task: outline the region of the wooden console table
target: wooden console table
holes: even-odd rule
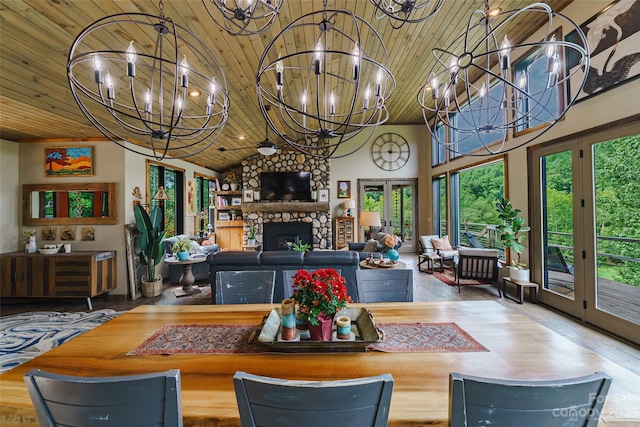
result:
[[[66,298],[86,298],[89,310],[92,309],[91,297],[104,294],[116,288],[117,283],[116,274],[116,251],[78,251],[76,252],[45,255],[38,253],[13,252],[0,255],[0,297],[4,298],[13,297]]]

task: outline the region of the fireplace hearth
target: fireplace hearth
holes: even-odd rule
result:
[[[300,243],[312,245],[312,227],[311,223],[299,222],[291,222],[287,223],[267,223],[263,224],[263,247],[265,251],[284,250],[290,250],[291,243],[302,244]]]

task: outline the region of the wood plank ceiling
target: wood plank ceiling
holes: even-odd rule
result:
[[[2,0],[0,6],[0,138],[19,142],[105,140],[102,134],[89,123],[73,99],[66,77],[66,65],[71,44],[80,31],[94,21],[115,13],[146,13],[158,16],[158,4],[154,1],[130,0],[90,0],[76,1],[30,0]],[[258,143],[264,140],[265,125],[256,100],[255,75],[261,55],[269,41],[294,19],[309,12],[322,9],[322,0],[285,0],[275,25],[266,33],[249,37],[231,36],[214,23],[200,0],[164,0],[164,14],[179,24],[187,27],[213,49],[227,77],[231,102],[228,121],[219,139],[207,150],[186,160],[221,172],[240,163],[244,157],[254,154]],[[448,45],[448,41],[462,33],[473,10],[483,7],[483,0],[448,0],[435,18],[416,24],[407,24],[399,29],[393,29],[387,19],[377,19],[375,7],[367,0],[328,0],[330,8],[346,8],[372,24],[382,37],[389,53],[391,70],[396,79],[396,90],[388,102],[389,124],[423,124],[422,112],[416,100],[417,92],[424,83],[433,61],[432,47]],[[509,29],[509,38],[516,41],[532,33],[541,23],[529,20]],[[534,3],[526,0],[493,0],[490,6],[510,10]],[[551,0],[546,3],[558,12],[573,0]],[[122,45],[127,47],[129,40],[114,33],[114,39],[122,38]],[[229,149],[246,148],[221,152],[219,146]],[[296,46],[283,46],[282,49],[294,49]]]

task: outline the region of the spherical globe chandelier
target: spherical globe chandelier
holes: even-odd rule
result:
[[[366,143],[377,126],[388,119],[386,101],[395,89],[395,79],[390,71],[388,55],[381,37],[371,25],[348,10],[328,10],[325,0],[323,10],[309,13],[291,22],[268,44],[260,60],[257,75],[257,94],[260,107],[267,122],[274,132],[295,149],[309,155],[327,158],[343,157],[356,151]],[[362,140],[355,148],[351,147],[347,150],[339,150],[341,145],[363,131],[367,131]],[[275,113],[270,116],[266,112],[266,105],[271,105]],[[286,126],[286,131],[278,129],[280,124]],[[298,39],[301,43],[289,43]]]
[[[231,35],[236,35],[247,36],[262,33],[266,31],[272,26],[278,15],[283,0],[202,0],[209,14],[216,23]]]
[[[406,23],[416,23],[424,21],[436,15],[444,3],[444,0],[370,0],[370,2],[376,6],[377,10],[376,18],[379,19],[386,16],[389,17],[391,25],[394,29],[398,29]]]
[[[587,73],[580,77],[572,78],[589,67],[589,52],[585,35],[575,22],[563,15],[553,11],[544,3],[531,4],[521,9],[490,14],[487,0],[484,10],[476,10],[469,18],[466,31],[446,46],[432,49],[436,60],[417,96],[423,111],[423,116],[433,140],[456,155],[475,156],[486,156],[515,149],[528,143],[545,133],[560,120],[574,103],[586,80]],[[541,29],[540,40],[512,45],[506,32],[516,19],[537,22],[542,16],[547,21]],[[561,25],[566,32],[575,30],[583,45],[558,39],[553,31]],[[517,146],[507,146],[509,132],[522,132],[533,128],[537,129],[518,140]],[[563,106],[558,100],[564,99],[565,86],[570,80],[573,96]],[[571,69],[565,66],[564,58],[570,55],[573,59]]]
[[[67,73],[72,95],[88,120],[108,138],[124,148],[142,155],[162,159],[166,156],[177,158],[189,157],[199,153],[213,144],[220,134],[228,118],[229,99],[226,78],[218,61],[211,50],[189,30],[175,23],[163,14],[163,4],[160,0],[160,16],[138,13],[127,13],[108,16],[89,25],[77,36],[70,50],[67,66]]]

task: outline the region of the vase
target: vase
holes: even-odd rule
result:
[[[231,191],[237,191],[238,189],[238,184],[234,183],[230,183],[230,187]]]
[[[188,251],[181,251],[177,252],[177,257],[179,261],[185,261],[189,259],[190,252]]]
[[[310,337],[311,341],[330,341],[332,337],[333,317],[328,315],[324,313],[320,313],[317,318],[319,325],[314,325],[310,323],[308,325]]]
[[[389,249],[386,253],[386,258],[388,258],[392,261],[398,261],[399,257],[399,254],[397,250],[392,248],[393,249]]]
[[[25,245],[25,252],[30,253],[35,253],[37,250],[36,237],[34,236],[30,236],[28,241]]]

